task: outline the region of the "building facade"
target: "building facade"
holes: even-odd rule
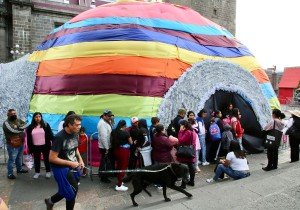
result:
[[[31,0],[0,0],[0,63],[9,61],[20,56],[24,53],[31,53],[44,38],[50,32],[55,28],[61,25],[80,13],[96,6],[109,2],[114,2],[114,0]],[[165,2],[188,6],[197,11],[204,16],[229,30],[231,33],[235,34],[236,1],[237,0],[166,0]]]

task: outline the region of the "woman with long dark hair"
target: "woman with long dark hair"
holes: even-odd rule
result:
[[[26,131],[27,133],[27,142],[30,154],[31,153],[33,153],[34,157],[35,174],[32,178],[37,179],[40,175],[40,169],[41,153],[43,154],[44,162],[46,169],[46,178],[50,178],[51,176],[49,159],[49,155],[51,147],[51,142],[53,139],[53,134],[50,126],[48,123],[44,122],[42,115],[40,112],[35,112],[33,115],[31,123],[27,129]]]
[[[179,120],[180,128],[178,135],[178,145],[186,146],[193,145],[193,147],[195,150],[196,146],[196,139],[194,133],[195,132],[192,127],[192,126],[188,121],[184,120]],[[188,183],[182,182],[181,186],[183,189],[186,188],[186,184],[192,186],[194,186],[194,182],[195,174],[194,164],[196,160],[195,155],[196,157],[196,151],[194,150],[194,152],[195,156],[190,158],[177,157],[177,160],[178,162],[186,164],[188,166],[190,175],[190,179]]]
[[[117,170],[125,170],[128,168],[130,153],[130,147],[133,143],[129,133],[126,130],[126,121],[124,120],[120,120],[117,125],[115,129],[112,131],[111,140],[112,145],[113,153],[117,166]],[[118,173],[117,177],[118,181],[117,186],[116,184],[115,190],[120,191],[127,191],[128,187],[124,186],[122,182],[123,177],[125,176],[125,172],[121,172],[123,173]]]
[[[275,108],[272,112],[272,116],[273,120],[271,121],[265,126],[264,131],[268,131],[274,129],[274,125],[275,125],[275,129],[279,131],[282,131],[284,127],[284,123],[281,120],[285,118],[285,116],[280,110],[276,109]],[[275,145],[271,147],[268,147],[267,149],[267,153],[268,163],[266,167],[262,168],[264,171],[268,171],[272,170],[277,169],[278,163],[278,153],[279,145]]]
[[[211,183],[219,180],[219,179],[223,173],[227,174],[230,177],[236,180],[244,178],[250,176],[249,168],[245,153],[240,147],[239,143],[235,141],[232,141],[230,145],[230,152],[227,154],[226,159],[223,159],[219,161],[219,165],[217,166],[215,174],[213,178],[205,180],[209,183]]]

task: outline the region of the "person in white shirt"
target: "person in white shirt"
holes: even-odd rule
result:
[[[232,141],[230,145],[230,150],[232,151],[228,153],[225,159],[220,160],[220,164],[217,167],[215,172],[215,176],[211,179],[209,179],[205,180],[209,183],[213,182],[218,180],[223,173],[227,174],[227,175],[235,180],[241,179],[250,176],[249,167],[248,162],[246,158],[245,152],[241,150],[239,143],[235,141]]]
[[[99,150],[101,157],[101,162],[99,167],[99,171],[102,171],[107,170],[106,163],[107,165],[107,161],[111,161],[111,141],[110,141],[112,129],[111,124],[111,119],[114,115],[113,114],[110,110],[104,110],[103,114],[101,115],[100,120],[97,126],[98,134],[98,142]],[[100,180],[105,183],[109,183],[111,182],[108,178],[106,174],[100,173],[99,174]]]

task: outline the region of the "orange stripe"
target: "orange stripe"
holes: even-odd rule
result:
[[[78,58],[67,59],[53,60],[49,60],[41,62],[38,69],[37,76],[48,76],[71,75],[94,74],[114,74],[133,75],[137,75],[159,77],[164,77],[174,79],[178,79],[182,73],[186,71],[191,65],[187,64],[176,59],[144,58],[146,57],[119,56],[112,56],[110,57],[100,57]]]
[[[251,73],[256,79],[259,83],[263,83],[270,82],[268,77],[264,70],[262,69],[258,69],[251,71]]]

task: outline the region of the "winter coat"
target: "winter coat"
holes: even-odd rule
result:
[[[152,142],[152,150],[153,160],[159,163],[168,163],[172,162],[173,159],[171,155],[171,150],[173,149],[173,145],[172,143],[166,135],[162,133],[158,133],[154,134]]]
[[[194,149],[196,148],[196,141],[194,133],[196,133],[192,130],[180,130],[178,136],[178,144],[181,145],[193,145]],[[177,157],[177,161],[181,163],[194,163],[196,159],[195,157],[193,158],[181,158]],[[196,150],[195,153],[196,155]]]

